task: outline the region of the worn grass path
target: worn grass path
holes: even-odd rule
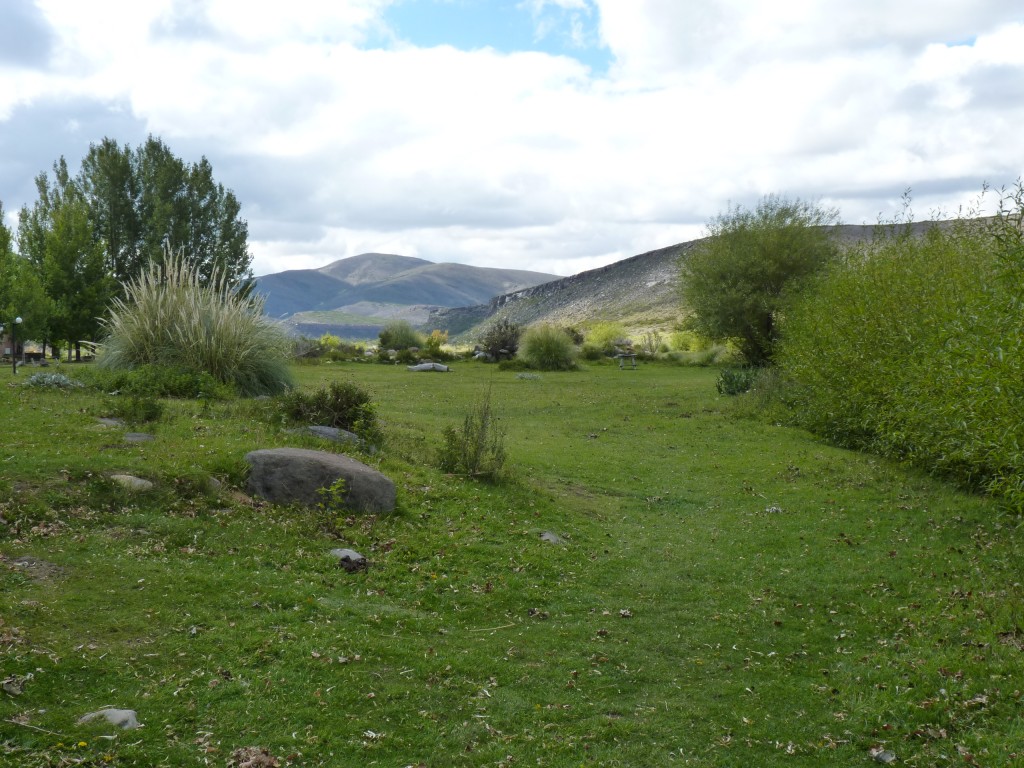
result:
[[[318,445],[257,420],[247,404],[171,403],[152,443],[124,446],[117,432],[96,426],[104,398],[3,387],[0,400],[7,438],[0,464],[4,528],[0,528],[0,677],[25,679],[20,695],[0,694],[0,765],[228,765],[239,747],[263,747],[283,765],[496,766],[821,765],[870,763],[869,750],[887,749],[909,765],[1011,765],[1023,741],[1024,622],[1020,523],[991,504],[881,461],[820,445],[797,431],[736,417],[714,390],[715,371],[645,365],[635,372],[607,366],[527,380],[482,364],[457,364],[451,374],[412,374],[400,367],[352,364],[298,369],[303,387],[348,377],[373,392],[390,439],[383,452],[366,459],[397,480],[400,506],[395,514],[369,519],[268,507],[227,492],[207,493],[202,480],[211,472],[239,485],[245,451],[272,445]],[[432,467],[441,432],[489,390],[505,429],[513,477],[497,487],[445,476]],[[136,709],[145,727],[132,733],[75,724],[77,718],[106,704]],[[326,554],[337,545],[360,549],[373,561],[366,574],[346,574]],[[157,491],[133,497],[101,474],[118,469],[156,479]],[[545,530],[565,538],[563,547],[540,541]],[[37,559],[34,568],[14,564],[25,555]]]

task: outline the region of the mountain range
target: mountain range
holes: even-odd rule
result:
[[[257,277],[255,291],[264,297],[266,314],[282,321],[297,334],[313,336],[329,333],[352,339],[374,338],[388,320],[405,319],[417,326],[426,323],[433,309],[481,304],[496,296],[558,279],[557,275],[521,270],[476,267],[458,263],[436,263],[418,258],[391,254],[367,253],[336,261],[318,269],[291,270]]]
[[[404,319],[424,331],[445,330],[453,340],[472,342],[485,325],[502,318],[524,325],[541,322],[580,327],[595,321],[620,322],[630,334],[650,330],[670,330],[680,320],[679,260],[699,239],[651,251],[569,277],[518,270],[483,268],[451,263],[434,263],[418,258],[387,254],[370,253],[339,260],[317,270],[292,270],[257,278],[257,291],[266,297],[265,313],[280,319],[297,334],[315,337],[327,332],[352,340],[375,339],[383,325],[391,319]],[[841,244],[872,239],[878,229],[871,225],[838,225],[836,235]],[[918,222],[910,228],[917,235],[942,222]]]

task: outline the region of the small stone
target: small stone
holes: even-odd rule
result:
[[[114,474],[110,479],[128,489],[134,491],[138,491],[142,492],[152,490],[155,484],[150,481],[127,474]]]
[[[104,719],[111,725],[127,730],[140,728],[143,725],[138,721],[136,711],[127,709],[105,708],[98,711],[82,716],[77,722],[81,725],[99,719]]]
[[[548,543],[559,545],[566,544],[565,539],[552,532],[545,531],[540,536],[541,540]]]
[[[339,565],[349,573],[366,570],[368,567],[368,563],[365,557],[361,554],[353,550],[345,548],[341,548],[331,550],[330,554],[338,560]]]
[[[876,748],[869,751],[870,756],[877,762],[884,764],[890,764],[897,761],[897,757],[895,753],[889,750],[879,749]]]
[[[0,689],[11,696],[17,696],[22,694],[24,689],[25,683],[33,678],[32,672],[24,676],[18,675],[12,675],[0,681]]]

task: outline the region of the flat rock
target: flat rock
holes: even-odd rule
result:
[[[128,489],[135,491],[148,491],[154,488],[154,483],[150,481],[127,474],[116,474],[110,476],[110,479]]]
[[[367,569],[368,565],[366,558],[361,554],[353,550],[345,548],[331,549],[330,554],[336,558],[340,566],[350,573]]]
[[[104,719],[110,724],[126,730],[139,728],[142,724],[138,721],[136,711],[127,709],[105,708],[85,715],[77,721],[80,725],[100,719]]]
[[[438,363],[430,362],[426,362],[415,365],[407,366],[407,370],[417,372],[435,371],[442,372],[449,372],[450,368],[448,366]]]
[[[545,542],[558,545],[565,544],[565,539],[552,532],[546,531],[540,534],[540,539]]]
[[[98,423],[104,426],[108,426],[115,427],[124,425],[124,421],[121,419],[113,417],[98,417]]]
[[[289,431],[294,434],[308,434],[338,443],[344,443],[361,444],[362,440],[359,436],[349,431],[335,427],[323,425],[317,425],[313,426],[308,426]]]
[[[124,442],[134,443],[147,442],[155,440],[155,436],[147,433],[129,432],[124,435]]]
[[[395,485],[392,480],[376,470],[350,457],[339,454],[296,448],[278,448],[252,451],[245,458],[251,469],[247,486],[250,493],[275,503],[284,504],[295,503],[311,507],[330,503],[324,492],[343,480],[343,492],[339,500],[343,508],[363,512],[386,512],[394,510],[396,499]]]

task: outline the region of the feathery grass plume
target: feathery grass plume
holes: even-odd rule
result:
[[[290,346],[286,336],[279,326],[262,313],[263,297],[241,297],[219,269],[204,281],[195,265],[189,263],[182,253],[174,253],[166,248],[162,262],[153,262],[136,278],[126,284],[123,298],[115,299],[105,324],[107,335],[99,361],[101,366],[113,370],[129,370],[147,364],[168,365],[195,371],[205,371],[219,381],[234,387],[243,395],[274,394],[287,390],[291,383],[288,365]]]

